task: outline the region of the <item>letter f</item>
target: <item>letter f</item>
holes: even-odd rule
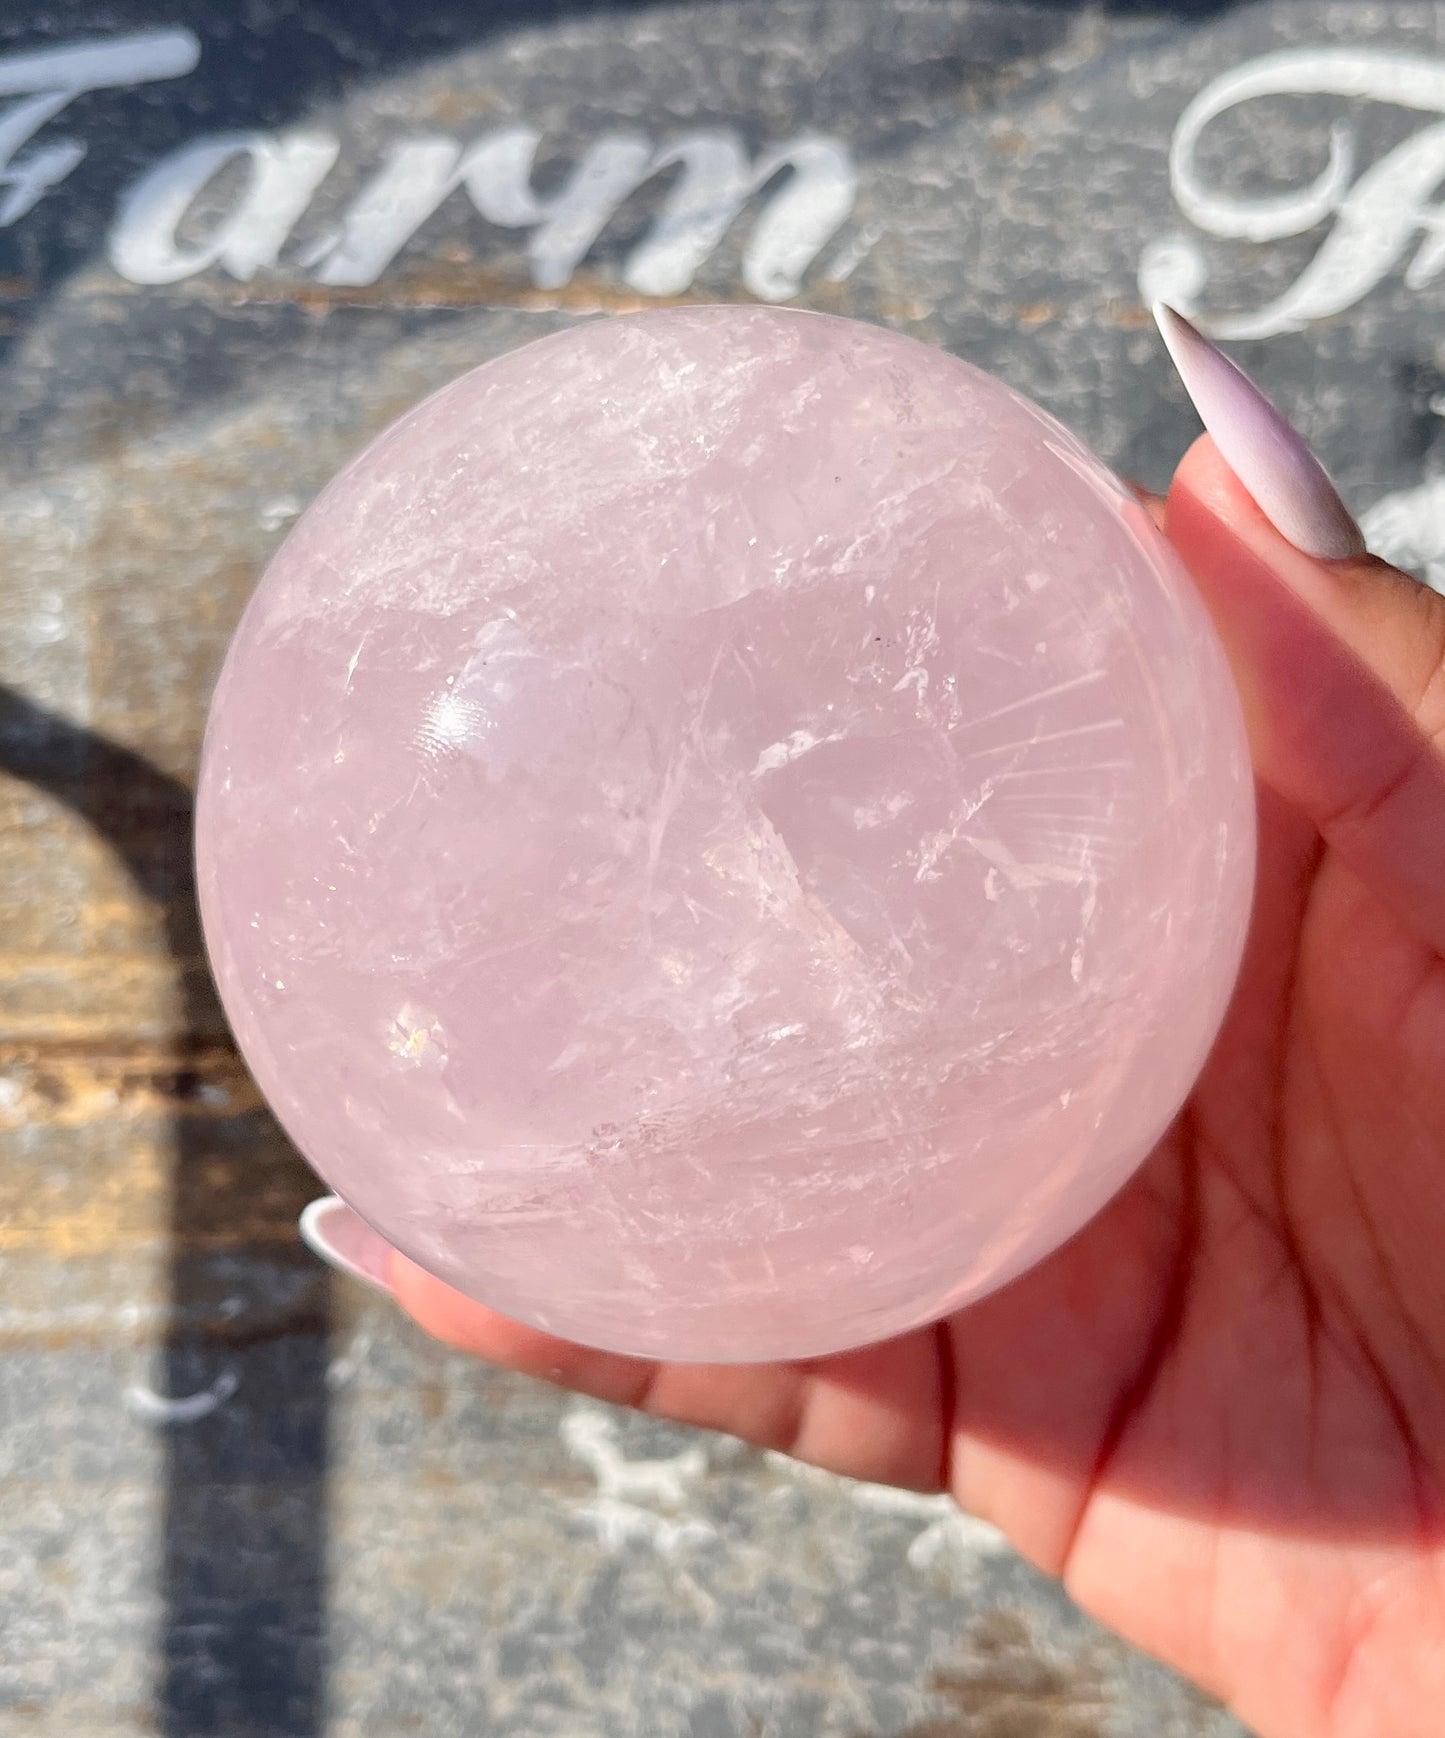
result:
[[[200,43],[190,30],[172,29],[137,33],[0,58],[0,98],[19,98],[0,112],[0,228],[12,225],[32,209],[49,189],[66,178],[86,155],[85,145],[69,139],[38,148],[17,163],[14,156],[45,125],[77,97],[89,91],[130,86],[188,74],[199,62]]]

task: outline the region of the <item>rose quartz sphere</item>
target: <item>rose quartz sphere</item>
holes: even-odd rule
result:
[[[440,391],[384,433],[312,505],[275,558],[240,624],[214,698],[198,794],[198,880],[213,969],[242,1051],[276,1114],[328,1184],[410,1259],[486,1305],[556,1334],[633,1354],[725,1362],[821,1354],[900,1333],[1001,1286],[1073,1235],[1125,1183],[1180,1108],[1221,1022],[1241,954],[1254,867],[1253,784],[1232,680],[1200,601],[1133,497],[1059,425],[994,379],[918,342],[858,323],[793,311],[735,307],[662,311],[583,325],[495,360]]]

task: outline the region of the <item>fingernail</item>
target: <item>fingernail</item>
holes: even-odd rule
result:
[[[391,1247],[358,1215],[338,1197],[326,1196],[312,1202],[301,1213],[298,1223],[299,1233],[311,1252],[337,1270],[390,1295],[388,1276]]]
[[[1365,553],[1365,540],[1323,467],[1303,438],[1241,369],[1180,314],[1162,302],[1154,304],[1153,315],[1188,394],[1225,461],[1276,529],[1300,550],[1323,560],[1344,559]]]

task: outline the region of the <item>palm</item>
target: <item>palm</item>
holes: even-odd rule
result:
[[[1445,1210],[1445,1087],[1436,1058],[1445,1053],[1445,970],[1366,896],[1348,869],[1316,847],[1314,830],[1266,797],[1259,911],[1241,988],[1206,1079],[1133,1188],[1056,1260],[949,1325],[957,1398],[951,1473],[959,1500],[995,1519],[1102,1619],[1226,1696],[1269,1732],[1347,1738],[1432,1731],[1441,1688],[1419,1682],[1445,1621],[1445,1550],[1435,1523],[1445,1466],[1445,1289],[1436,1278]]]
[[[951,1490],[965,1507],[992,1520],[1101,1619],[1221,1695],[1271,1738],[1425,1738],[1445,1701],[1445,985],[1440,953],[1369,889],[1292,796],[1311,787],[1310,742],[1277,713],[1300,702],[1268,693],[1254,732],[1261,775],[1261,862],[1253,933],[1227,1027],[1189,1104],[1126,1192],[1063,1251],[1007,1289],[930,1330],[820,1364],[735,1368],[652,1366],[559,1344],[470,1305],[399,1262],[393,1275],[398,1297],[434,1333],[479,1354],[613,1399],[725,1430],[859,1477]],[[1291,649],[1288,678],[1266,667],[1278,651],[1266,608],[1224,632],[1245,688],[1312,681],[1328,686],[1331,642]],[[1422,671],[1439,670],[1445,614],[1428,619],[1439,642],[1422,652],[1412,623],[1372,627],[1396,693],[1433,734]],[[1203,495],[1222,487],[1207,446],[1192,458]],[[1216,619],[1240,608],[1217,575]],[[1192,532],[1209,542],[1207,514]]]

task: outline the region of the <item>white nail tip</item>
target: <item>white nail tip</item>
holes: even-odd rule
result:
[[[298,1228],[301,1238],[314,1255],[338,1271],[378,1290],[389,1293],[386,1275],[391,1251],[389,1245],[337,1196],[324,1196],[310,1203],[299,1216]]]
[[[1329,477],[1307,443],[1245,373],[1181,315],[1163,303],[1155,303],[1152,311],[1168,352],[1201,419],[1230,468],[1279,532],[1302,551],[1321,559],[1343,559],[1364,553],[1364,539]]]

